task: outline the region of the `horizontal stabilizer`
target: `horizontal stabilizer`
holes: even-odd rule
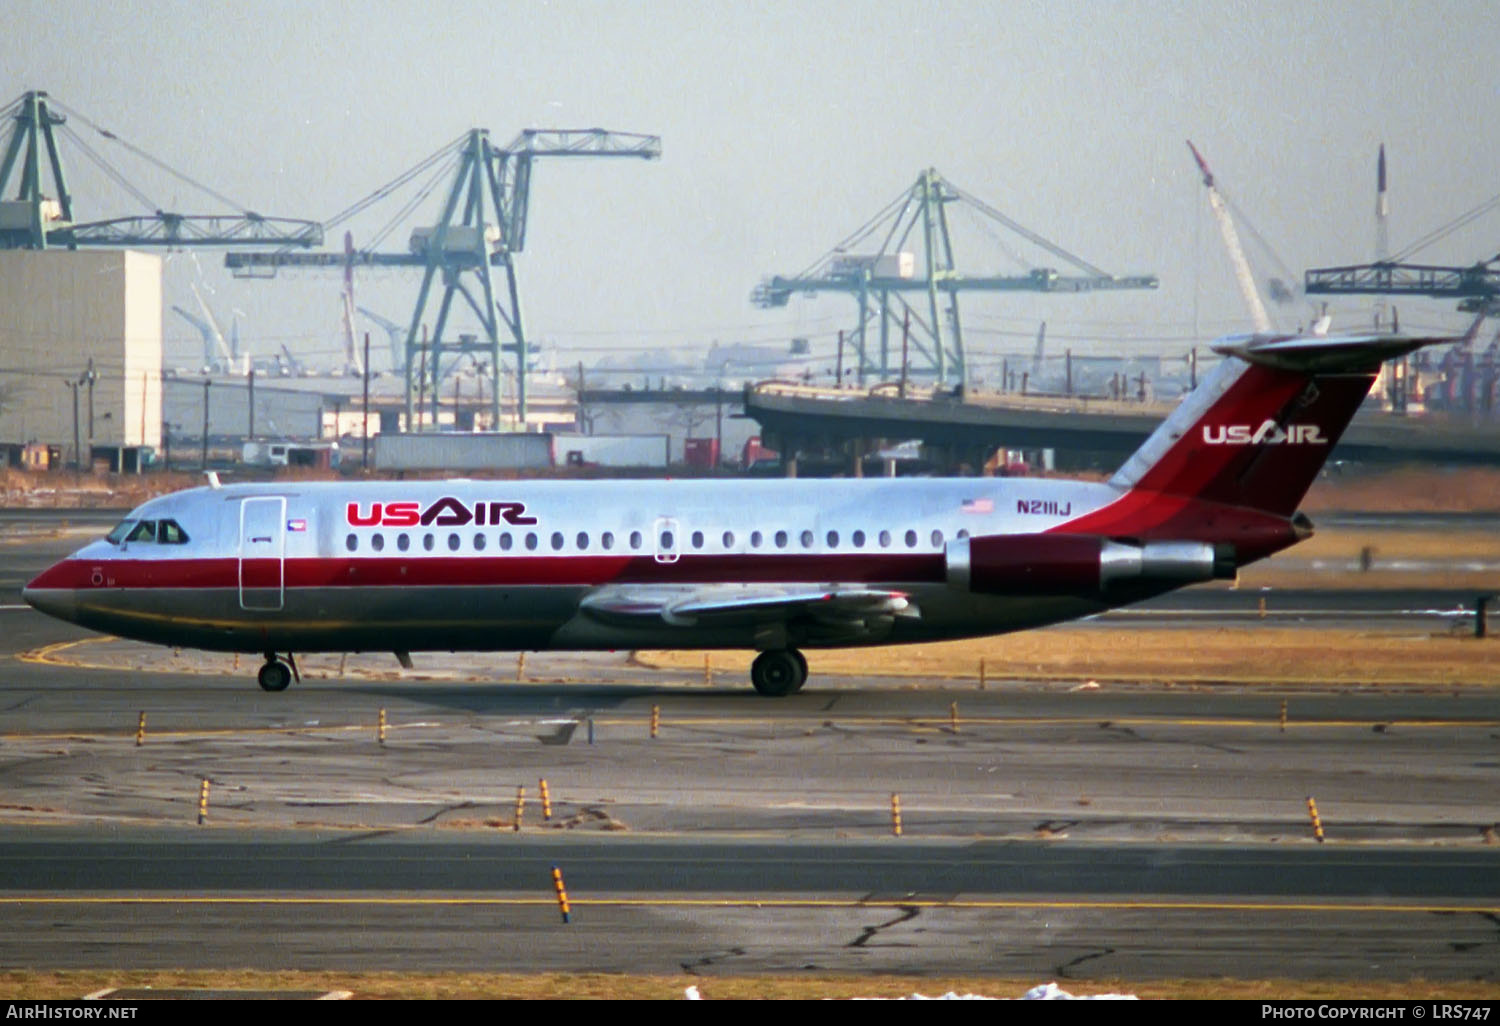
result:
[[[1460,343],[1466,339],[1461,336],[1443,336],[1421,337],[1373,334],[1329,336],[1256,333],[1223,337],[1212,345],[1214,352],[1236,357],[1252,364],[1306,373],[1327,373],[1348,370],[1362,370],[1390,359],[1395,359],[1428,345]]]

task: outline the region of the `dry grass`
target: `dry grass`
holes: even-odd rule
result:
[[[1500,468],[1397,468],[1346,474],[1326,474],[1316,481],[1302,505],[1310,515],[1330,511],[1413,512],[1453,512],[1460,513],[1500,511]]]
[[[987,680],[1114,681],[1190,684],[1495,686],[1500,683],[1500,643],[1468,637],[1417,633],[1398,635],[1358,631],[1271,627],[1172,629],[1125,627],[1115,631],[1094,626],[1068,626],[965,641],[870,648],[806,651],[812,676],[864,675],[978,681],[982,659]],[[750,653],[641,651],[635,657],[644,665],[677,669],[701,669],[706,655],[714,669],[748,672]]]
[[[9,1000],[72,999],[107,988],[188,989],[226,991],[350,991],[356,999],[617,1000],[673,1000],[683,998],[686,988],[695,985],[706,1000],[895,998],[918,994],[937,996],[948,992],[1014,998],[1046,980],[876,975],[719,976],[538,973],[369,973],[237,971],[9,971],[0,971],[0,995]],[[1074,994],[1125,993],[1153,999],[1304,1000],[1319,999],[1404,1000],[1494,1000],[1500,997],[1500,984],[1491,982],[1235,980],[1231,979],[1134,981],[1103,979],[1059,983]]]

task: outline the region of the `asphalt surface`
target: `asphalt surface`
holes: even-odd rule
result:
[[[761,700],[737,677],[646,670],[621,656],[532,655],[518,684],[514,658],[432,657],[448,677],[317,678],[274,696],[254,688],[250,663],[236,679],[190,654],[132,653],[17,606],[21,582],[78,543],[41,520],[0,517],[0,733],[0,967],[455,969],[732,973],[769,972],[958,973],[1072,981],[1190,976],[1492,980],[1500,976],[1500,843],[1500,701],[1482,689],[1259,693],[1253,689],[1070,688],[1017,681],[989,689],[883,678],[818,680],[789,700]],[[573,921],[561,922],[551,867],[564,876]],[[1382,595],[1390,610],[1424,607],[1430,596]],[[60,664],[19,657],[71,641]],[[1307,801],[1315,797],[1326,841],[1315,841]],[[1320,592],[1307,600],[1336,613],[1346,600]],[[209,780],[207,816],[198,824],[201,781]],[[544,820],[538,790],[546,779],[552,816]]]

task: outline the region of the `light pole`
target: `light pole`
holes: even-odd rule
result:
[[[208,468],[209,426],[209,391],[211,384],[211,379],[205,378],[203,383],[204,387],[204,406],[202,436],[202,450],[201,469],[206,472]]]
[[[94,416],[94,385],[97,378],[92,357],[90,356],[86,370],[79,380],[81,384],[86,384],[88,391],[88,431],[89,453],[89,471],[93,473],[93,447],[95,435]]]
[[[76,473],[81,469],[80,456],[79,396],[78,391],[82,379],[78,381],[68,380],[64,382],[65,386],[70,388],[72,395],[73,423],[73,452],[74,456],[73,465]]]

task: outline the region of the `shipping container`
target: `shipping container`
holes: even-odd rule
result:
[[[514,432],[402,434],[382,433],[374,436],[374,465],[384,471],[469,471],[531,469],[544,469],[554,466],[553,438],[547,434]]]
[[[561,460],[571,466],[597,466],[619,468],[666,468],[670,460],[670,436],[665,434],[619,435],[573,435],[555,434],[555,450]]]
[[[684,444],[684,464],[693,468],[709,470],[717,468],[719,461],[719,441],[715,438],[687,438]]]

